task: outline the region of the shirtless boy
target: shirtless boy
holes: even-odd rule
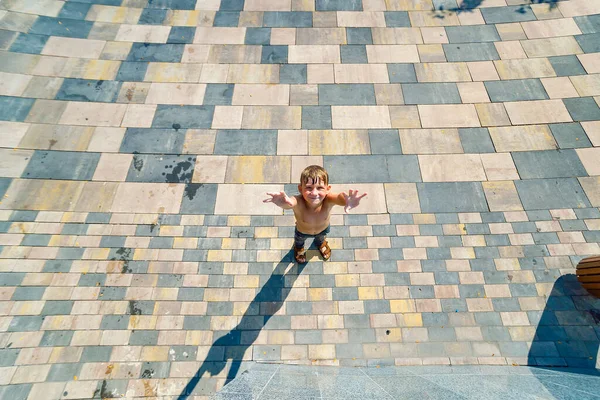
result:
[[[295,215],[296,223],[294,242],[294,253],[297,263],[306,263],[306,252],[304,247],[305,239],[312,236],[324,260],[329,260],[331,256],[331,250],[326,240],[326,236],[330,229],[330,212],[334,205],[344,206],[345,212],[358,206],[361,199],[367,195],[366,193],[359,196],[357,190],[349,190],[349,193],[333,193],[329,184],[328,175],[325,169],[316,165],[311,165],[302,171],[298,187],[300,194],[289,198],[285,192],[270,192],[266,194],[271,197],[263,201],[266,203],[271,202],[284,209],[292,209]]]

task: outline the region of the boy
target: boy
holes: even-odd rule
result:
[[[264,199],[264,203],[271,202],[284,209],[292,209],[295,215],[296,223],[294,242],[294,255],[297,263],[306,263],[306,252],[304,248],[304,244],[307,237],[313,237],[316,244],[324,260],[328,261],[331,255],[331,250],[326,240],[326,236],[329,232],[330,211],[334,205],[345,206],[345,212],[358,206],[361,199],[368,194],[365,193],[358,197],[358,190],[349,190],[349,194],[330,192],[331,187],[328,182],[328,175],[325,169],[317,165],[311,165],[304,169],[301,174],[300,183],[298,187],[300,194],[290,198],[283,192],[276,192],[266,193],[272,198]]]

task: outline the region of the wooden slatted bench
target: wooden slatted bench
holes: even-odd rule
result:
[[[578,264],[576,268],[576,273],[578,280],[587,291],[594,297],[600,298],[600,256],[595,256],[582,259]]]

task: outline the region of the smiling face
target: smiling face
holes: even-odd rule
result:
[[[307,205],[311,208],[316,208],[321,205],[324,200],[329,192],[331,187],[327,185],[320,179],[314,180],[310,178],[307,181],[298,186],[298,188]]]

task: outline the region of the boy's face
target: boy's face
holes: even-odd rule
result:
[[[298,186],[299,191],[306,202],[309,206],[317,207],[323,202],[330,190],[331,186],[325,185],[321,179],[319,179],[315,182],[314,180],[310,179],[308,181]]]

